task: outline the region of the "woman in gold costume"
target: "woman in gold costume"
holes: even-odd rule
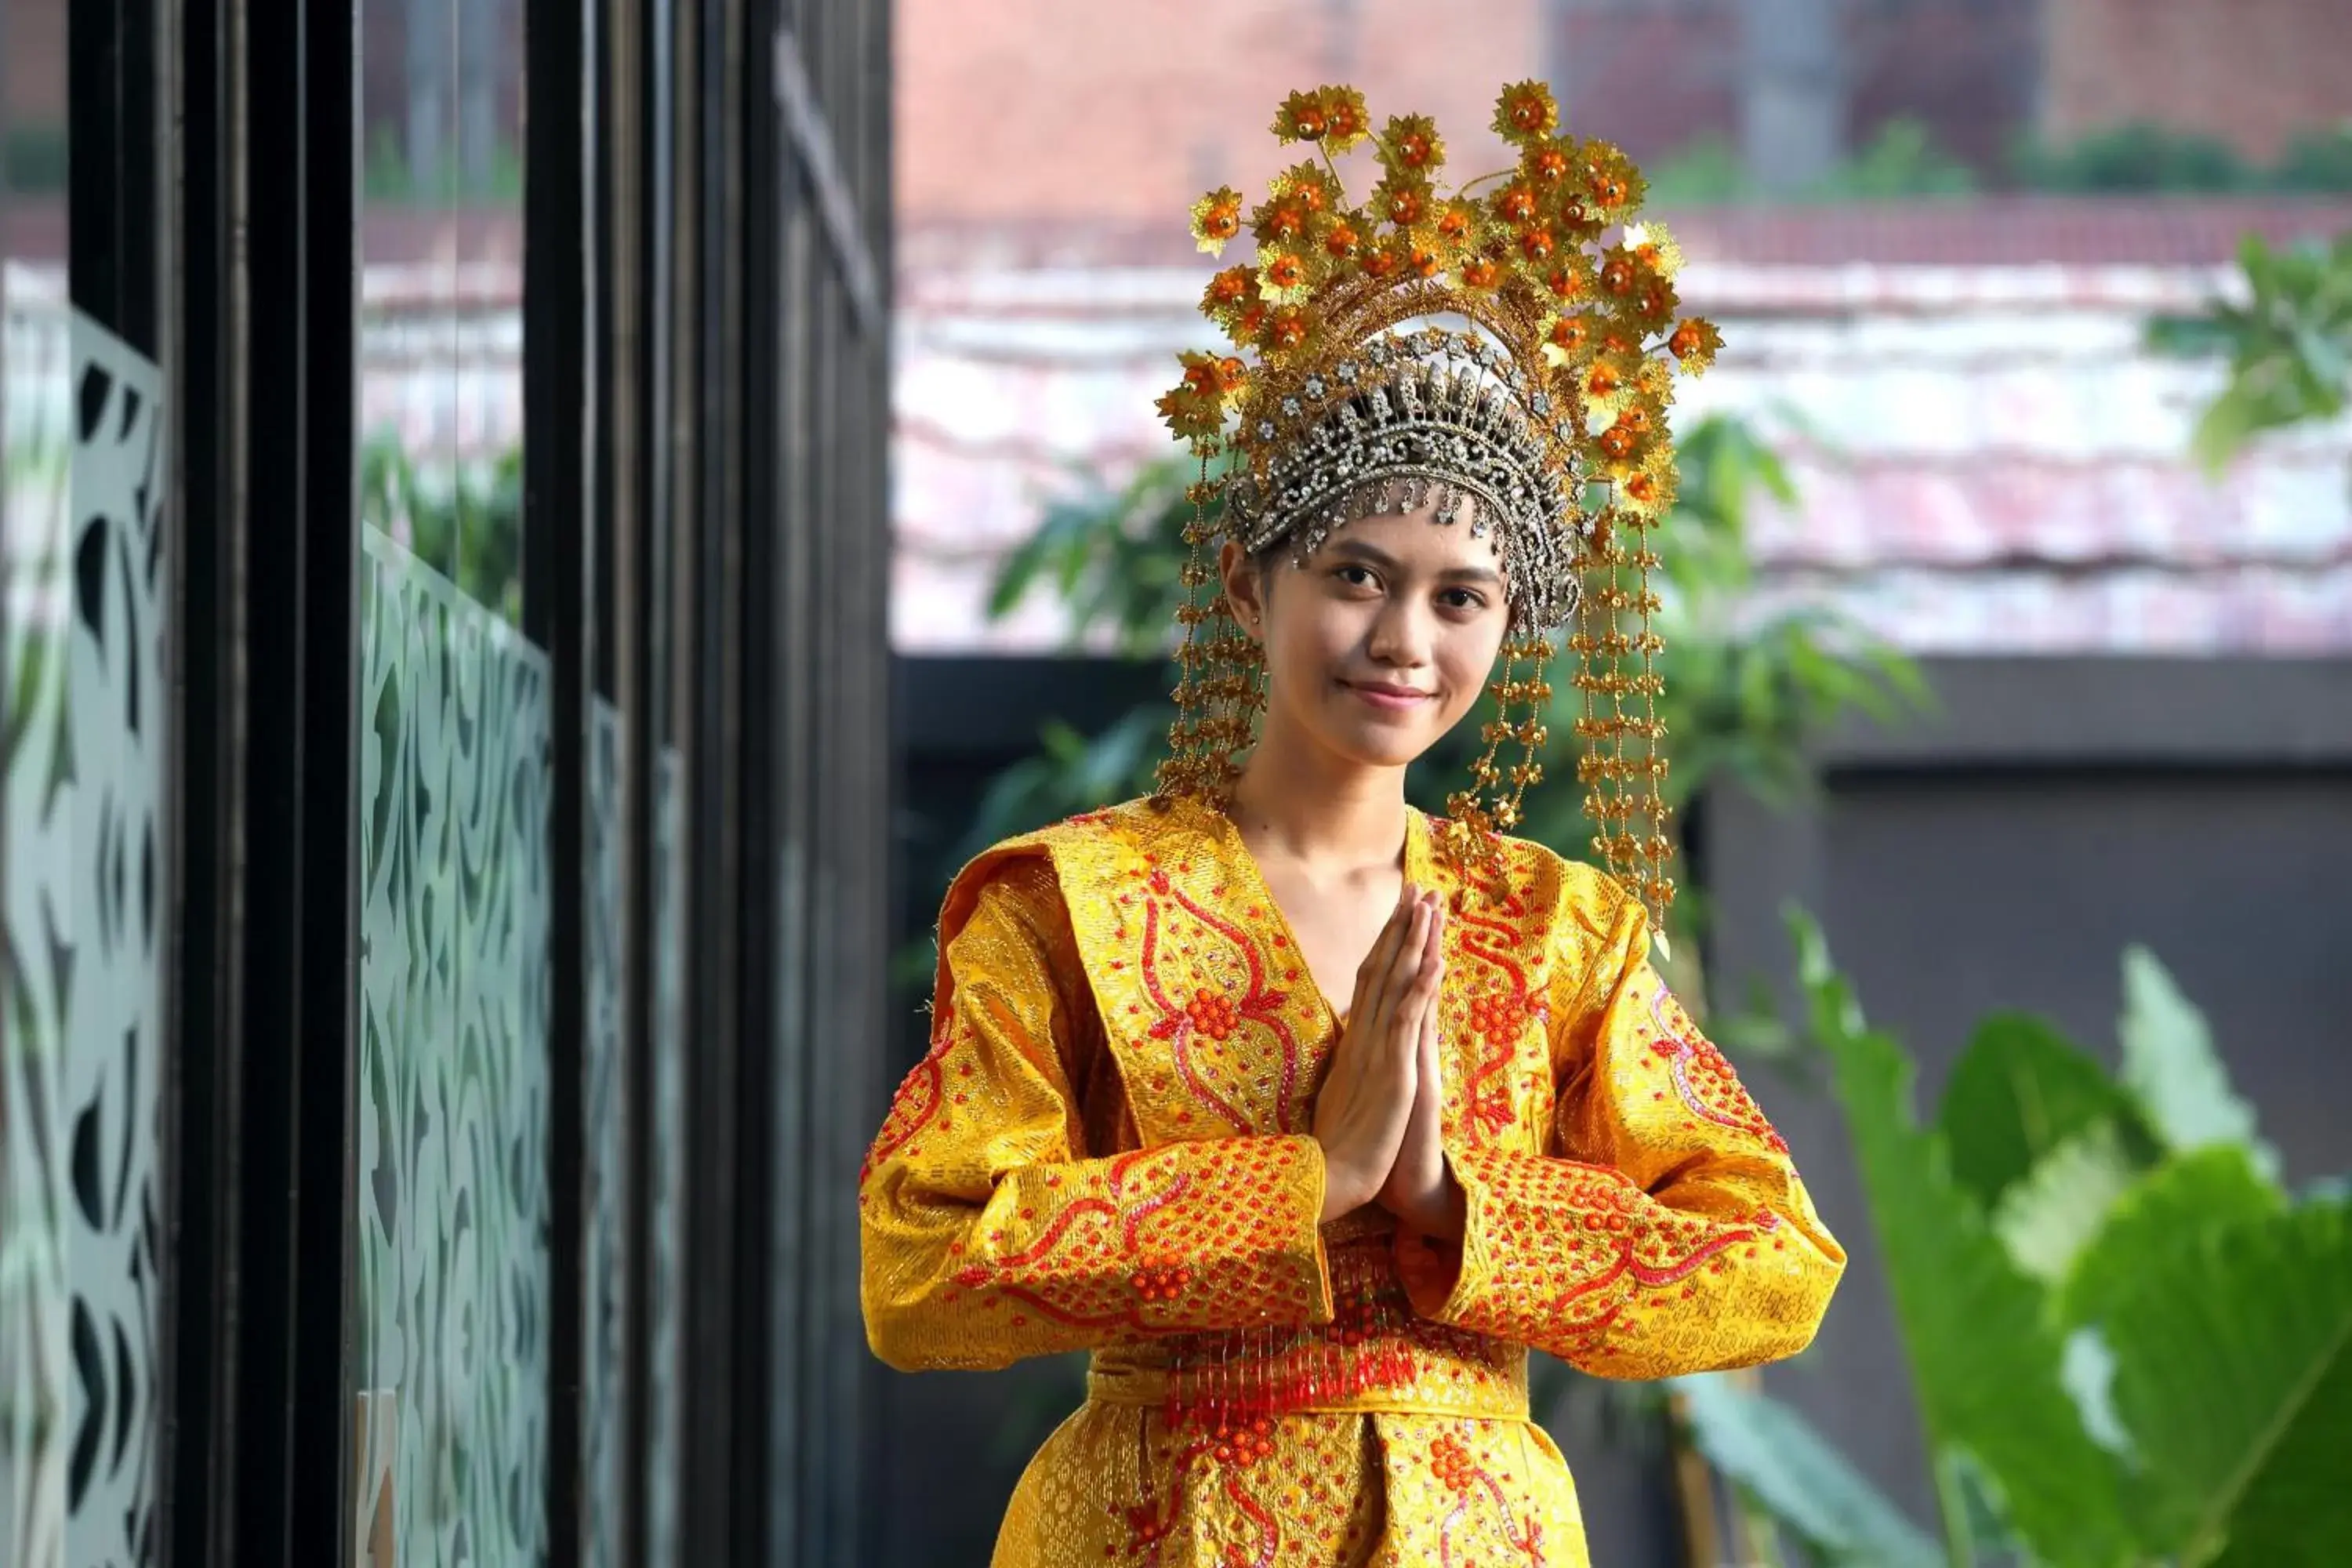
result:
[[[1517,165],[1447,193],[1435,127],[1402,116],[1373,136],[1361,96],[1342,87],[1291,95],[1274,129],[1307,154],[1249,215],[1256,261],[1214,275],[1202,307],[1248,356],[1191,354],[1161,412],[1201,456],[1176,730],[1158,794],[994,846],[956,878],[942,910],[931,1051],[900,1087],[861,1178],[864,1313],[875,1352],[898,1368],[985,1368],[1081,1347],[1093,1352],[1087,1402],[1043,1447],[1016,1489],[994,1555],[1000,1568],[1138,1563],[1181,1568],[1587,1563],[1578,1499],[1557,1449],[1528,1418],[1528,1350],[1632,1379],[1764,1363],[1807,1344],[1843,1267],[1777,1135],[1650,965],[1672,889],[1654,697],[1651,531],[1674,490],[1664,415],[1674,373],[1706,366],[1716,330],[1676,312],[1672,240],[1633,222],[1641,179],[1615,148],[1560,133],[1550,95],[1532,82],[1505,89],[1496,116]],[[1602,870],[1507,835],[1541,770],[1549,655],[1573,654],[1587,810]],[[1405,767],[1451,731],[1486,691],[1498,701],[1468,783],[1439,819],[1407,805]],[[1194,206],[1194,232],[1213,252],[1244,226],[1240,195],[1220,189]],[[1364,204],[1349,200],[1337,158],[1370,140],[1381,176]]]

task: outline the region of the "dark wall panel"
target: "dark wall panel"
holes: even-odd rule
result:
[[[2352,1016],[2352,668],[2339,662],[1999,661],[1932,666],[1942,712],[1893,732],[1847,732],[1824,746],[1826,794],[1818,812],[1789,817],[1733,795],[1711,801],[1711,861],[1719,916],[1709,955],[1718,995],[1738,995],[1752,976],[1790,995],[1790,957],[1780,910],[1792,900],[1817,914],[1871,1021],[1897,1034],[1921,1062],[1921,1108],[1929,1110],[1972,1027],[1988,1011],[2021,1009],[2042,1015],[2113,1063],[2125,946],[2149,946],[2210,1021],[2226,1064],[2296,1182],[2352,1171],[2352,1141],[2336,1109],[2352,1101],[2352,1061],[2343,1019]],[[1852,1251],[1850,1270],[1811,1353],[1769,1377],[1925,1521],[1932,1507],[1902,1351],[1842,1119],[1827,1100],[1751,1071],[1759,1098],[1792,1142],[1825,1218]]]

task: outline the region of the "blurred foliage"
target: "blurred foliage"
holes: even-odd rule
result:
[[[1665,792],[1678,808],[1714,783],[1737,780],[1773,804],[1796,805],[1811,788],[1807,740],[1850,708],[1885,721],[1930,698],[1914,664],[1843,617],[1822,608],[1796,606],[1752,612],[1746,603],[1755,583],[1747,538],[1753,510],[1763,498],[1793,506],[1797,492],[1784,465],[1750,424],[1720,415],[1697,421],[1677,447],[1683,477],[1677,504],[1660,533],[1664,696],[1659,704],[1674,763]],[[1167,649],[1181,595],[1181,530],[1192,513],[1183,489],[1197,470],[1191,459],[1173,457],[1150,464],[1118,490],[1097,486],[1050,509],[1038,531],[1003,563],[991,594],[991,614],[1006,615],[1034,590],[1052,590],[1071,606],[1072,638],[1142,657]],[[1049,724],[1040,752],[992,779],[964,837],[950,850],[948,871],[999,839],[1097,805],[1148,792],[1173,708],[1164,703],[1137,710],[1096,737]],[[1578,790],[1559,787],[1530,793],[1523,835],[1567,854],[1584,856],[1591,836]],[[1433,812],[1462,769],[1486,714],[1484,702],[1413,773],[1408,786],[1417,804]],[[1549,723],[1556,733],[1571,733],[1581,695],[1560,679]]]
[[[1650,166],[1649,200],[1661,210],[1715,205],[1783,203],[1851,203],[1969,195],[1990,184],[2055,195],[2254,194],[2326,195],[2352,193],[2352,121],[2306,132],[2290,142],[2272,165],[2255,165],[2227,142],[2207,134],[2143,121],[2119,125],[2057,143],[2029,134],[2016,140],[2004,168],[1982,173],[1939,148],[1926,123],[1899,116],[1883,122],[1871,139],[1820,181],[1795,191],[1771,190],[1753,176],[1735,142],[1720,134],[1703,135]]]
[[[382,431],[367,438],[362,447],[360,510],[362,522],[402,542],[419,559],[454,582],[465,594],[518,626],[521,622],[521,546],[522,454],[518,447],[482,465],[458,465],[443,483],[427,482],[395,435]]]
[[[1818,1563],[1885,1565],[2035,1563],[2053,1568],[2155,1568],[2352,1562],[2352,1489],[2340,1485],[2352,1443],[2352,1198],[2337,1186],[2289,1195],[2247,1107],[2231,1089],[2205,1021],[2146,950],[2126,953],[2118,1076],[2043,1021],[2011,1014],[1988,1018],[1965,1050],[1933,1120],[1922,1125],[1914,1110],[1915,1062],[1893,1037],[1868,1028],[1850,984],[1834,971],[1817,926],[1792,916],[1813,1042],[1824,1055],[1852,1135],[1935,1472],[1941,1544],[1918,1531],[1794,1410],[1725,1378],[1677,1379],[1694,1441]]]
[[[2216,474],[2259,434],[2341,415],[2352,388],[2352,231],[2333,241],[2273,250],[2259,235],[2247,235],[2241,243],[2239,261],[2247,296],[2242,303],[2219,299],[2200,316],[2158,318],[2148,324],[2147,341],[2154,352],[2185,357],[2226,357],[2230,363],[2226,386],[2200,416],[2192,437],[2192,451],[2210,474]]]
[[[524,193],[524,163],[519,151],[501,139],[483,171],[467,171],[454,153],[443,156],[437,168],[423,171],[415,166],[397,127],[380,123],[370,138],[362,174],[363,197],[368,203],[431,205],[462,201],[497,205],[520,204]]]
[[[1826,181],[1820,194],[1826,199],[1861,201],[1927,196],[1964,195],[1974,192],[1979,183],[1974,170],[1936,147],[1931,132],[1922,121],[1897,117],[1884,123],[1874,139]]]
[[[2146,122],[2133,122],[2093,132],[2069,142],[2053,144],[2031,137],[2020,141],[2012,155],[2012,171],[2019,184],[2028,189],[2061,194],[2217,193],[2257,188],[2265,182],[2229,143],[2207,134]]]
[[[1929,128],[1915,120],[1898,118],[1885,122],[1869,142],[1820,181],[1795,191],[1770,190],[1752,175],[1735,143],[1719,135],[1705,135],[1654,164],[1647,173],[1650,205],[1665,212],[1680,206],[1772,202],[1853,202],[1969,195],[1979,186],[1975,171],[1936,147]]]
[[[2331,194],[2352,193],[2352,119],[2333,127],[2306,132],[2291,141],[2273,172],[2272,185],[2280,191]]]
[[[2352,121],[2307,132],[2290,142],[2276,162],[2265,167],[2250,163],[2230,144],[2210,135],[2141,121],[2094,132],[2062,145],[2030,138],[2021,140],[2012,155],[2012,174],[2022,188],[2061,194],[2211,194],[2232,193],[2337,194],[2352,192]]]

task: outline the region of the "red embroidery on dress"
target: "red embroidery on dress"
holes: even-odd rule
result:
[[[1590,1350],[1626,1305],[1622,1297],[1591,1318],[1577,1319],[1577,1304],[1628,1279],[1637,1286],[1654,1289],[1683,1283],[1730,1248],[1753,1241],[1769,1226],[1759,1222],[1716,1230],[1684,1251],[1655,1261],[1636,1255],[1645,1242],[1655,1251],[1671,1242],[1665,1226],[1646,1222],[1633,1210],[1642,1193],[1619,1172],[1563,1161],[1550,1161],[1546,1166],[1570,1174],[1564,1191],[1528,1192],[1520,1201],[1562,1218],[1538,1222],[1538,1229],[1557,1226],[1573,1262],[1580,1242],[1587,1259],[1602,1265],[1578,1283],[1554,1296],[1543,1315],[1507,1326],[1523,1337],[1539,1336],[1551,1343],[1571,1339]],[[1709,1222],[1680,1215],[1674,1219],[1688,1230],[1708,1227]],[[1522,1246],[1533,1239],[1528,1224],[1517,1224]]]
[[[1179,889],[1172,896],[1194,919],[1228,938],[1241,952],[1248,969],[1248,989],[1237,1006],[1239,1016],[1265,1025],[1276,1035],[1281,1051],[1275,1111],[1277,1132],[1295,1131],[1290,1123],[1290,1107],[1297,1082],[1299,1051],[1297,1041],[1277,1011],[1288,1000],[1286,993],[1265,989],[1265,965],[1255,943],[1243,929],[1211,913]]]
[[[1440,1525],[1440,1563],[1446,1568],[1454,1563],[1453,1532],[1470,1514],[1475,1489],[1482,1489],[1494,1502],[1505,1540],[1517,1551],[1526,1554],[1529,1563],[1541,1565],[1542,1533],[1539,1521],[1530,1515],[1523,1530],[1516,1529],[1508,1499],[1495,1478],[1476,1462],[1460,1438],[1449,1433],[1439,1436],[1431,1447],[1432,1469],[1442,1485],[1457,1495],[1457,1501]]]
[[[904,1148],[939,1112],[944,1100],[944,1059],[954,1042],[952,1021],[943,1026],[927,1054],[909,1072],[894,1097],[891,1107],[861,1167],[859,1184],[862,1188],[875,1168]]]
[[[1164,1514],[1150,1492],[1150,1473],[1146,1468],[1144,1501],[1119,1509],[1130,1535],[1123,1555],[1160,1560],[1160,1548],[1172,1538],[1193,1467],[1204,1459],[1223,1472],[1223,1490],[1236,1508],[1259,1529],[1256,1554],[1238,1546],[1228,1549],[1217,1568],[1273,1568],[1280,1553],[1282,1532],[1278,1520],[1243,1487],[1243,1473],[1274,1453],[1273,1423],[1265,1418],[1224,1425],[1186,1446],[1168,1468],[1171,1488]]]
[[[1119,1156],[1108,1165],[1104,1179],[1109,1196],[1089,1195],[1070,1200],[1024,1248],[1003,1257],[966,1266],[952,1276],[956,1285],[969,1290],[991,1289],[994,1297],[982,1304],[993,1306],[999,1300],[1022,1304],[1065,1326],[1087,1329],[1125,1329],[1139,1333],[1164,1332],[1172,1324],[1146,1322],[1139,1309],[1151,1306],[1170,1311],[1190,1290],[1199,1277],[1188,1259],[1162,1252],[1144,1255],[1140,1231],[1145,1222],[1190,1194],[1193,1173],[1180,1170],[1163,1189],[1127,1203],[1129,1178],[1159,1151],[1136,1150]],[[1123,1279],[1134,1300],[1118,1303],[1115,1311],[1087,1311],[1042,1293],[1049,1286],[1006,1280],[1007,1272],[1035,1268],[1066,1242],[1077,1221],[1091,1215],[1118,1221],[1117,1258],[1135,1260]],[[1117,1290],[1121,1264],[1106,1258],[1097,1266],[1074,1275],[1090,1291]]]
[[[1472,1034],[1486,1044],[1478,1065],[1464,1085],[1464,1121],[1473,1148],[1485,1147],[1490,1136],[1506,1131],[1517,1120],[1507,1083],[1489,1090],[1487,1081],[1508,1069],[1516,1058],[1517,1042],[1530,1021],[1544,1012],[1533,1000],[1523,966],[1510,957],[1471,940],[1471,932],[1464,930],[1456,942],[1459,952],[1502,973],[1505,987],[1473,999],[1468,1020]],[[1464,924],[1499,933],[1504,942],[1517,946],[1520,934],[1513,928],[1465,913],[1455,918]]]
[[[1233,943],[1247,966],[1247,985],[1239,998],[1201,988],[1181,1005],[1171,996],[1160,973],[1161,906],[1157,899],[1146,900],[1140,972],[1148,995],[1160,1016],[1148,1031],[1150,1037],[1171,1041],[1171,1062],[1192,1096],[1241,1133],[1255,1131],[1254,1122],[1205,1082],[1192,1057],[1192,1044],[1202,1036],[1221,1041],[1230,1037],[1244,1020],[1261,1024],[1273,1033],[1280,1052],[1274,1110],[1275,1131],[1284,1133],[1294,1131],[1292,1112],[1300,1054],[1297,1040],[1278,1012],[1287,999],[1286,993],[1266,988],[1266,965],[1255,942],[1240,928],[1209,911],[1171,884],[1164,871],[1154,871],[1149,880],[1154,892],[1169,898],[1190,917]]]
[[[1281,1531],[1274,1516],[1243,1489],[1239,1473],[1229,1471],[1225,1482],[1226,1494],[1239,1510],[1257,1526],[1260,1531],[1259,1549],[1255,1557],[1245,1557],[1238,1547],[1227,1555],[1223,1568],[1274,1568],[1281,1545]]]
[[[1686,1032],[1667,1020],[1664,1009],[1675,1000],[1662,980],[1649,1000],[1650,1013],[1659,1035],[1650,1048],[1667,1060],[1671,1079],[1685,1108],[1701,1120],[1754,1137],[1780,1154],[1789,1153],[1789,1145],[1770,1124],[1717,1048],[1695,1031]],[[1694,1070],[1713,1084],[1705,1089],[1691,1081]],[[1709,1102],[1710,1092],[1718,1103]]]
[[[1236,1131],[1248,1132],[1250,1125],[1242,1114],[1202,1080],[1192,1063],[1190,1051],[1195,1027],[1192,1014],[1171,1002],[1160,982],[1157,964],[1160,905],[1155,900],[1146,901],[1141,972],[1149,996],[1163,1016],[1148,1031],[1151,1037],[1170,1039],[1171,1058],[1179,1075],[1195,1099],[1216,1112]],[[1162,875],[1155,874],[1154,882],[1165,880]]]
[[[1165,1191],[1145,1199],[1129,1209],[1123,1226],[1122,1239],[1125,1249],[1131,1253],[1138,1247],[1138,1230],[1144,1220],[1179,1199],[1189,1188],[1191,1178],[1189,1173],[1180,1174],[1175,1182]],[[1114,1174],[1112,1185],[1117,1191],[1118,1177]]]
[[[1705,1243],[1680,1260],[1662,1268],[1651,1268],[1630,1256],[1630,1242],[1626,1264],[1627,1270],[1641,1283],[1653,1287],[1679,1283],[1695,1273],[1710,1259],[1729,1247],[1755,1239],[1756,1232],[1748,1228],[1724,1232]]]
[[[1152,1489],[1153,1468],[1150,1461],[1148,1435],[1139,1435],[1139,1469],[1143,1489],[1143,1502],[1126,1507],[1123,1511],[1130,1538],[1124,1555],[1139,1558],[1148,1552],[1154,1563],[1160,1562],[1160,1547],[1171,1537],[1182,1508],[1190,1466],[1209,1446],[1204,1440],[1187,1447],[1168,1468],[1171,1489],[1166,1513],[1162,1515]]]

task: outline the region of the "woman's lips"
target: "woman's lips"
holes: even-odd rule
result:
[[[1433,698],[1433,693],[1403,687],[1342,682],[1351,692],[1370,705],[1384,711],[1400,712],[1412,710]]]

